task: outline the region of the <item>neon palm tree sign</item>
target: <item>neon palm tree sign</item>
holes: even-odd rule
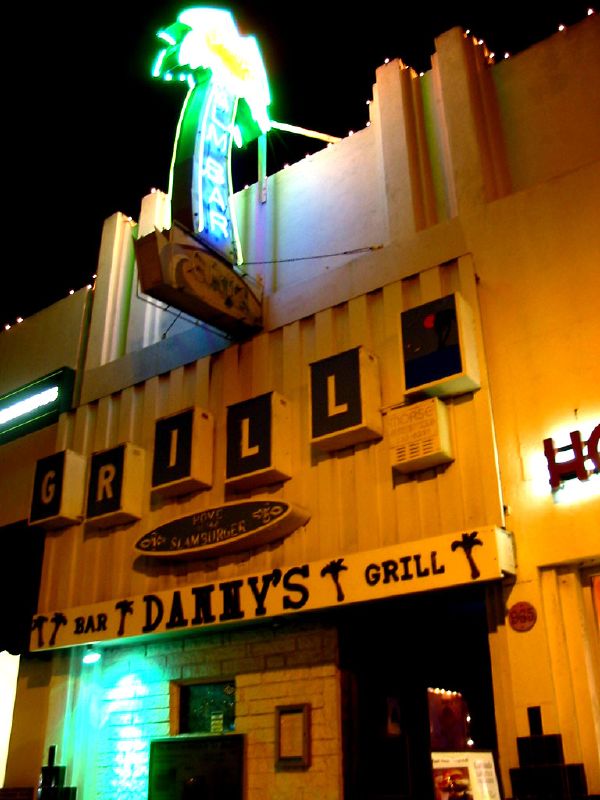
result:
[[[177,21],[157,34],[163,45],[154,64],[153,75],[166,81],[186,82],[188,89],[177,128],[169,182],[171,209],[171,227],[161,231],[157,230],[136,240],[135,249],[141,291],[236,337],[243,337],[262,329],[262,305],[259,286],[256,291],[238,270],[242,259],[232,199],[231,166],[232,143],[240,146],[266,133],[271,125],[268,113],[270,98],[265,70],[256,39],[240,35],[229,12],[211,8],[190,8],[180,14]]]
[[[169,183],[171,206],[171,228],[144,236],[135,242],[138,270],[142,291],[235,336],[246,336],[262,328],[262,301],[238,269],[243,262],[232,201],[231,162],[232,143],[240,147],[258,137],[263,138],[271,128],[333,142],[339,138],[270,120],[268,111],[270,96],[264,64],[255,37],[240,35],[230,12],[219,9],[198,7],[184,10],[173,24],[158,33],[162,46],[154,65],[153,76],[167,81],[186,82],[188,90],[178,124]]]
[[[157,34],[165,46],[160,52],[153,67],[153,75],[167,81],[184,81],[189,85],[177,131],[170,178],[169,193],[171,200],[172,218],[200,237],[213,252],[218,252],[229,264],[238,265],[242,260],[231,197],[231,152],[232,142],[241,147],[270,129],[268,110],[270,96],[266,73],[258,45],[254,37],[240,35],[231,14],[225,10],[199,7],[187,9],[180,14],[176,22]]]

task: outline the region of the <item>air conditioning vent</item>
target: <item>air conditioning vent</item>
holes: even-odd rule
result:
[[[435,397],[423,401],[391,410],[386,417],[386,427],[390,450],[391,467],[395,470],[402,473],[416,472],[451,462],[452,458],[447,411],[443,402]]]

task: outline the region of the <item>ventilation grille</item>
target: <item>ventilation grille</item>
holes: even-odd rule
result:
[[[387,429],[390,447],[391,466],[396,470],[402,472],[414,472],[434,467],[452,461],[446,405],[436,397],[424,401],[392,410],[387,414]]]

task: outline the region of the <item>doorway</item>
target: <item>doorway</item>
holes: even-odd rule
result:
[[[149,786],[148,800],[243,800],[244,739],[243,735],[224,735],[156,740],[151,743]]]
[[[441,705],[432,702],[434,689],[456,700],[443,706],[446,714],[452,705],[455,725],[446,728],[448,749],[456,749],[457,737],[463,736],[465,748],[497,750],[484,587],[473,586],[371,603],[344,610],[340,626],[340,661],[343,677],[343,715],[345,800],[433,800],[431,750],[439,748],[440,725],[429,719]],[[439,735],[432,749],[432,736]]]

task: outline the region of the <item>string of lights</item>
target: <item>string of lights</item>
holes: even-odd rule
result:
[[[26,317],[19,308],[20,303],[17,290],[9,300],[5,300],[4,310],[0,311],[3,317],[6,313],[5,322],[0,328],[7,332],[22,323]],[[28,299],[29,303],[28,314],[34,313],[59,298],[60,294],[50,296],[46,291],[42,282],[46,279],[40,276],[34,287],[27,287],[40,295],[40,302],[32,302],[32,295]],[[596,9],[590,6],[586,8],[583,4],[578,12],[574,8],[569,16],[569,10],[565,11],[564,22],[554,22],[555,30],[561,33],[568,31],[570,25],[576,23],[578,15],[592,16],[596,13]],[[362,251],[357,250],[311,256],[300,256],[296,258],[267,261],[247,262],[246,266],[274,264],[333,257],[344,255],[351,255]],[[495,63],[498,58],[506,60],[513,56],[513,51],[508,49],[501,51],[501,55],[490,49],[486,54],[489,63]],[[476,29],[466,27],[465,36],[471,36],[478,45],[487,49],[486,42]],[[12,316],[8,310],[11,305],[22,312],[18,315]],[[291,130],[295,127],[278,123],[283,132],[286,128]],[[427,73],[421,69],[416,74],[422,78],[426,77]],[[390,64],[390,58],[386,57],[383,61],[379,58],[378,63]],[[371,122],[366,120],[365,127],[371,127]],[[355,131],[350,129],[348,136],[354,135]],[[367,106],[371,104],[372,100],[366,100]],[[332,141],[326,146],[336,146]],[[311,158],[313,154],[307,153],[306,157]],[[285,163],[282,168],[288,168],[289,164]],[[554,18],[560,20],[558,13]],[[406,69],[413,68],[402,65]],[[76,290],[70,290],[70,295]],[[335,140],[339,137],[330,137]],[[117,197],[116,202],[120,202]]]

